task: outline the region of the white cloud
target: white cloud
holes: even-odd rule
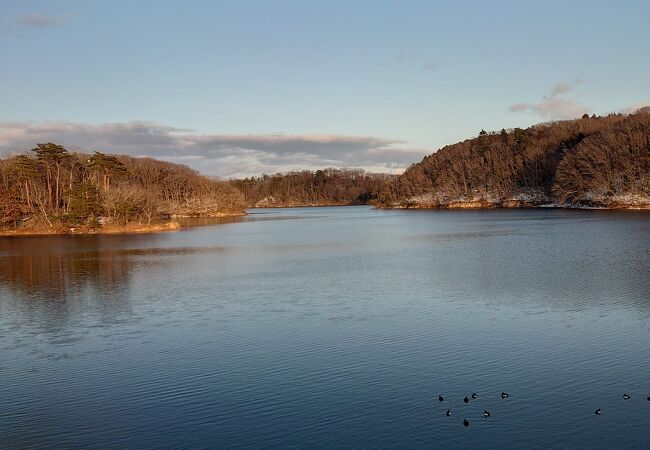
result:
[[[642,108],[650,107],[650,99],[649,101],[639,102],[622,109],[618,112],[625,114],[630,114],[635,112]]]
[[[540,102],[536,103],[517,103],[510,106],[510,111],[517,112],[529,112],[537,114],[548,119],[569,119],[578,117],[585,113],[590,113],[592,109],[577,102],[571,99],[562,98],[562,96],[574,90],[579,81],[571,83],[558,83],[551,88],[548,94],[544,96]]]
[[[135,156],[148,156],[189,165],[207,174],[223,177],[245,176],[299,169],[314,169],[328,167],[358,167],[374,171],[399,172],[431,151],[426,149],[408,147],[404,141],[366,136],[265,134],[261,135],[197,134],[190,130],[149,122],[136,122],[93,124],[66,122],[0,122],[0,150],[7,152],[23,152],[32,148],[36,143],[49,141],[59,143],[73,150],[92,152],[97,151]]]
[[[551,88],[550,95],[552,97],[564,93],[571,91],[573,89],[573,85],[569,83],[565,82],[561,82],[556,84]]]

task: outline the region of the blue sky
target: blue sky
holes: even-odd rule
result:
[[[73,148],[153,156],[190,165],[206,173],[227,177],[293,169],[344,166],[396,172],[443,146],[476,135],[480,129],[495,130],[590,113],[604,114],[650,103],[650,1],[356,1],[56,1],[0,0],[0,151],[18,152],[30,148],[36,141],[55,140]]]

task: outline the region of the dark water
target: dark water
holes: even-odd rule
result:
[[[365,207],[309,209],[257,210],[255,215],[239,221],[153,235],[0,239],[0,447],[155,448],[188,447],[233,448],[647,448],[650,438],[650,306],[650,213],[542,210],[507,211],[375,211]],[[479,397],[465,406],[462,396],[476,391]],[[491,410],[491,418],[482,418],[483,409]],[[511,394],[507,400],[500,399],[501,390]],[[449,400],[438,404],[439,392]]]

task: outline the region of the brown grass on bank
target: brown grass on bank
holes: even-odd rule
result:
[[[4,237],[15,236],[61,235],[81,235],[104,234],[120,234],[147,233],[178,230],[182,227],[177,221],[170,221],[166,222],[150,224],[129,223],[124,225],[106,225],[98,227],[77,226],[75,227],[65,227],[60,224],[55,224],[51,227],[25,227],[5,229],[0,229],[0,236]]]

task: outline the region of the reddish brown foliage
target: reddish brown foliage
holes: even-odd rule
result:
[[[650,197],[650,113],[641,112],[628,116],[614,115],[540,124],[525,129],[503,130],[499,133],[490,133],[446,147],[410,167],[402,176],[384,186],[379,195],[380,204],[393,205],[413,197],[432,193],[440,197],[469,199],[480,197],[487,197],[498,200],[508,198],[523,192],[535,191],[554,201],[576,204],[601,204],[616,196],[634,195],[646,198]]]
[[[390,175],[369,173],[359,169],[331,169],[293,172],[234,180],[230,182],[243,193],[248,206],[288,206],[311,205],[343,205],[364,204],[376,198],[379,188],[390,179]]]

